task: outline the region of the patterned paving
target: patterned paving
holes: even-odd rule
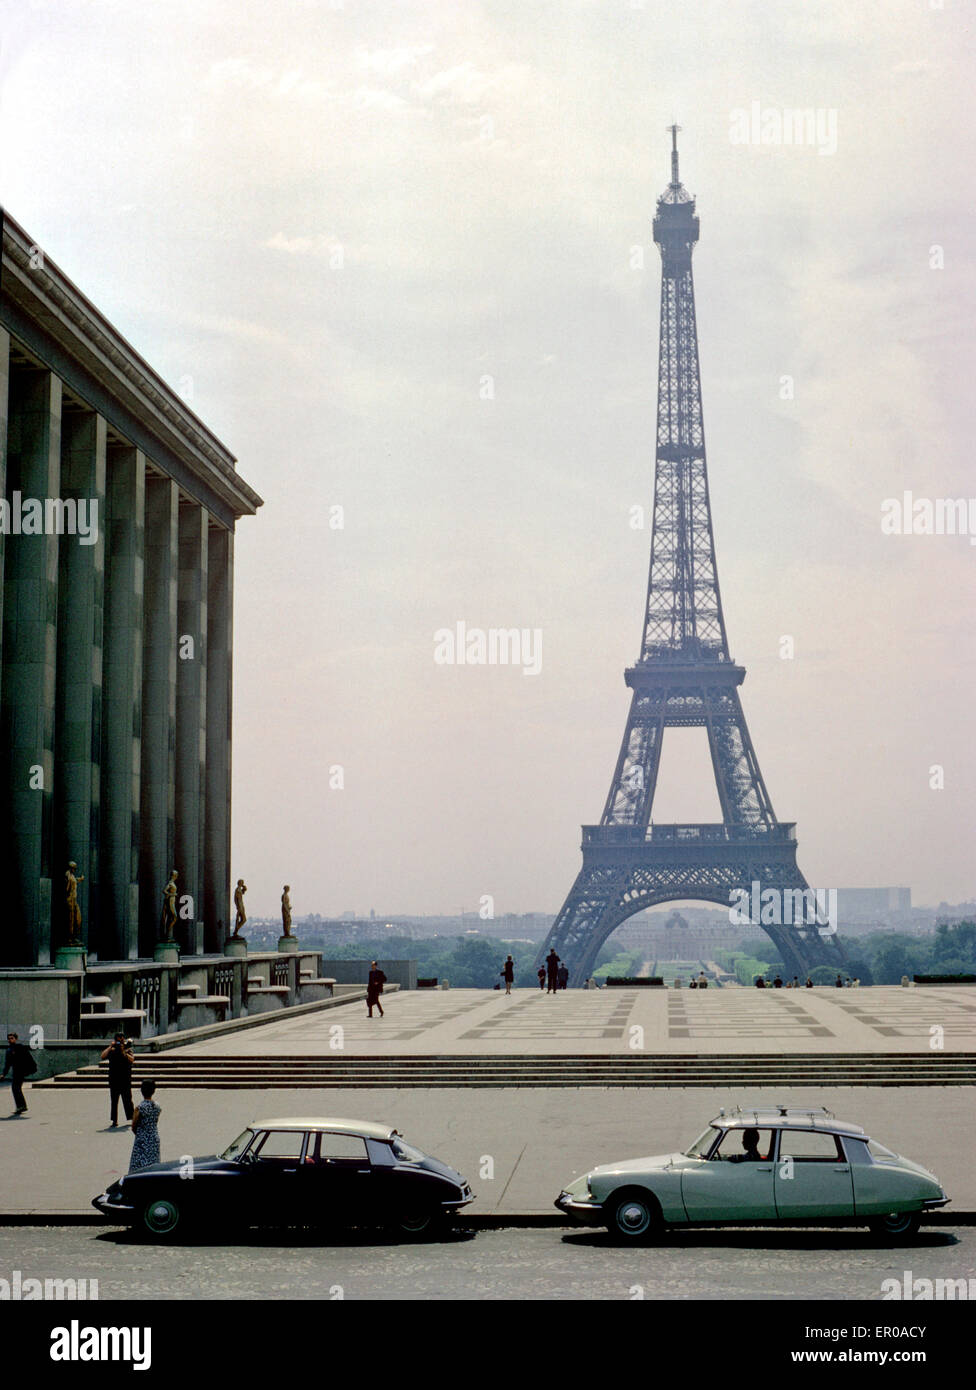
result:
[[[496,990],[403,991],[384,998],[386,1017],[368,1020],[362,1001],[215,1037],[178,1049],[183,1055],[268,1056],[330,1056],[339,1051],[362,1056],[423,1055],[477,1055],[614,1054],[637,1047],[651,1053],[862,1053],[947,1051],[976,1052],[976,989],[963,986],[904,989],[890,986],[849,990],[756,990],[740,986],[700,991],[649,988],[561,991],[552,996],[535,989],[515,990],[510,998]]]
[[[834,1037],[834,1032],[806,1009],[795,991],[761,991],[742,988],[719,991],[674,991],[668,995],[668,1036],[672,1039],[689,1039],[716,1040],[730,1038],[766,1039],[773,1035],[780,1039],[819,1038]]]
[[[880,1037],[889,1038],[915,1037],[934,1028],[941,1028],[945,1038],[958,1039],[961,1045],[971,1045],[976,1025],[976,991],[931,987],[898,993],[890,989],[859,990],[855,992],[838,991],[831,1001],[833,1005]]]
[[[554,1042],[574,1040],[578,1043],[591,1039],[623,1039],[638,991],[622,990],[596,991],[562,991],[552,995],[539,991],[508,1004],[504,1011],[462,1034],[461,1040],[484,1040],[492,1043],[515,1039]]]

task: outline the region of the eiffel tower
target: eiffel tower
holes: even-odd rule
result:
[[[672,126],[671,181],[658,202],[652,232],[662,256],[662,274],[655,484],[650,566],[641,653],[624,675],[633,697],[618,760],[600,824],[582,826],[583,866],[539,954],[539,961],[553,948],[569,967],[571,984],[580,985],[591,974],[599,948],[620,922],[648,907],[681,898],[742,905],[741,921],[752,921],[774,941],[788,973],[803,976],[816,964],[841,965],[845,955],[796,862],[795,824],[777,821],[752,745],[738,693],[746,671],[730,657],[718,582],[707,479],[694,293],[691,258],[700,231],[694,200],[680,184],[676,126]],[[665,728],[706,728],[723,821],[712,824],[652,824],[651,814]]]

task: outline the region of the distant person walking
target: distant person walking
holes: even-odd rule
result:
[[[366,1000],[369,1018],[373,1018],[373,1007],[378,1008],[380,1016],[385,1016],[380,1001],[380,996],[387,978],[382,970],[378,966],[377,962],[373,961],[368,975]]]
[[[15,1032],[8,1032],[4,1067],[1,1079],[5,1079],[10,1071],[11,1088],[16,1114],[25,1114],[28,1110],[23,1090],[23,1081],[37,1071],[36,1063],[29,1047],[19,1042],[19,1035]]]
[[[133,1117],[133,1104],[131,1094],[134,1055],[129,1041],[122,1032],[116,1034],[113,1042],[101,1054],[101,1060],[108,1061],[108,1078],[110,1093],[110,1126],[114,1128],[118,1127],[118,1107],[120,1099],[127,1122],[131,1122]]]
[[[130,1173],[137,1169],[160,1162],[160,1144],[158,1132],[158,1118],[162,1108],[151,1099],[157,1086],[154,1081],[146,1080],[141,1083],[141,1091],[143,1099],[135,1109],[130,1126],[135,1136],[129,1168]]]
[[[510,996],[514,979],[514,964],[512,955],[510,953],[506,959],[500,972],[505,981],[505,994]]]
[[[557,988],[558,976],[559,958],[553,947],[546,958],[547,980],[547,993],[555,993]]]
[[[557,969],[557,984],[559,989],[566,989],[568,985],[569,971],[568,966],[562,961]]]
[[[546,982],[546,971],[545,967],[540,967],[537,972],[537,976],[540,990],[545,990]]]

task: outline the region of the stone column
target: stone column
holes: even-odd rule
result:
[[[2,834],[4,909],[1,955],[6,964],[50,964],[51,955],[51,861],[58,559],[58,536],[43,534],[43,517],[40,533],[8,534],[4,556],[3,649],[3,687],[0,703],[0,776],[10,809],[11,825]],[[30,498],[41,504],[59,496],[60,481],[61,381],[47,370],[17,367],[10,371],[5,495],[11,503],[11,532],[19,528],[24,503]]]
[[[141,741],[144,594],[143,585],[145,503],[145,456],[134,447],[118,445],[108,449],[105,536],[105,591],[103,648],[103,702],[101,776],[101,923],[93,923],[89,939],[102,959],[133,959],[139,956],[139,892]]]
[[[99,899],[100,773],[102,701],[102,663],[106,422],[100,415],[66,406],[63,412],[61,443],[61,492],[65,529],[59,541],[53,864],[54,888],[53,937],[56,946],[68,940],[61,887],[69,859],[77,861],[80,879],[77,896],[82,916],[82,940],[94,949],[92,926],[102,918]]]
[[[6,497],[6,480],[8,441],[8,410],[10,337],[6,330],[0,327],[0,497]],[[4,532],[0,529],[0,671],[2,671],[2,640],[4,555],[6,538]]]
[[[233,584],[233,533],[220,526],[212,525],[210,529],[208,563],[208,635],[206,703],[207,717],[207,748],[205,786],[205,866],[204,899],[205,951],[222,951],[224,940],[232,929],[230,844]]]
[[[204,902],[203,883],[206,783],[207,713],[208,514],[200,504],[184,501],[179,511],[179,560],[177,602],[178,650],[176,704],[175,813],[176,864],[181,874],[181,892],[191,896],[194,907],[192,918],[179,924],[179,938],[184,953],[198,953],[203,950],[204,929],[203,924]]]
[[[144,593],[140,832],[141,846],[139,876],[140,910],[139,955],[153,957],[162,911],[162,893],[172,868],[182,869],[174,861],[176,665],[177,657],[178,486],[169,479],[148,475],[145,486]],[[183,892],[182,872],[177,882],[180,896]]]

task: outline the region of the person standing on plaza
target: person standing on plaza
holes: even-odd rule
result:
[[[510,996],[514,979],[514,964],[512,955],[510,953],[506,959],[500,972],[505,981],[505,994]]]
[[[565,963],[561,962],[557,971],[557,985],[560,990],[568,988],[569,970]]]
[[[379,1009],[380,1017],[384,1016],[380,998],[386,979],[385,973],[379,968],[377,962],[373,961],[368,975],[366,1000],[368,1011],[368,1017],[372,1019],[374,1006]]]
[[[559,958],[553,947],[550,951],[546,958],[547,976],[547,993],[555,993],[557,989]]]
[[[137,1169],[160,1162],[160,1144],[158,1132],[158,1118],[162,1108],[152,1098],[157,1084],[149,1079],[140,1083],[143,1099],[135,1109],[130,1126],[135,1136],[129,1168],[130,1173]]]
[[[116,1034],[113,1042],[101,1054],[101,1060],[108,1061],[108,1077],[110,1093],[110,1127],[118,1128],[118,1107],[120,1099],[127,1122],[131,1122],[133,1118],[133,1104],[131,1094],[134,1055],[129,1041],[122,1032]]]
[[[19,1042],[19,1035],[15,1032],[8,1032],[5,1063],[1,1079],[5,1079],[9,1070],[11,1079],[11,1089],[17,1115],[26,1113],[28,1109],[23,1090],[23,1083],[27,1076],[33,1075],[37,1068],[30,1048]]]
[[[545,990],[546,984],[546,971],[545,967],[540,967],[537,972],[540,990]]]

